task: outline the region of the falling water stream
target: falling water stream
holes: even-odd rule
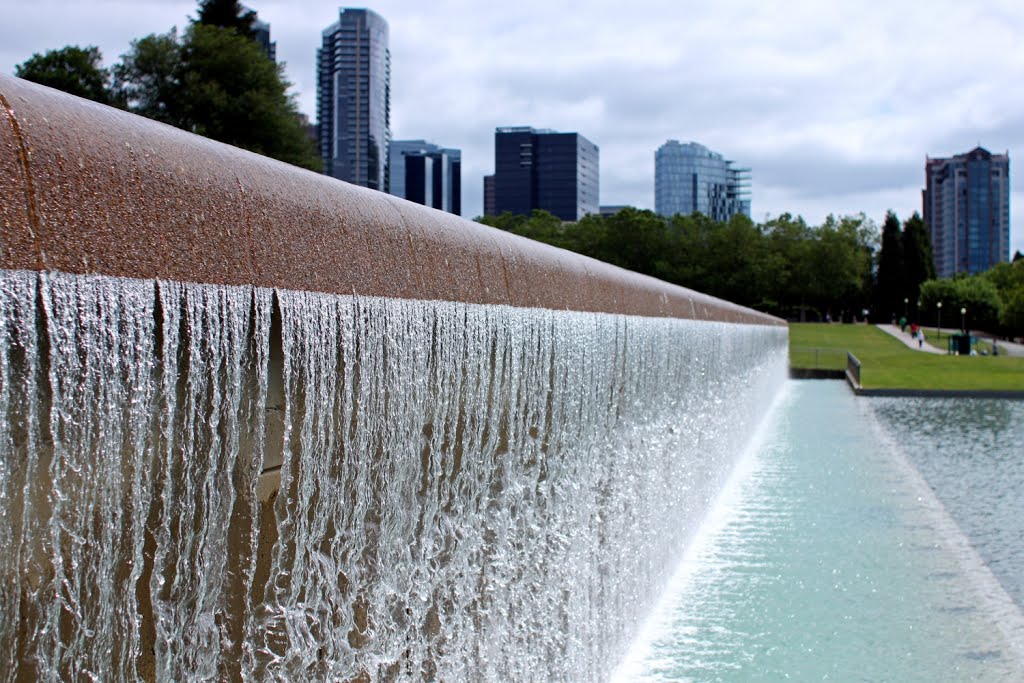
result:
[[[302,292],[0,271],[0,559],[0,681],[269,680],[597,681],[606,679],[622,657],[786,373],[786,328],[466,304],[320,295]]]

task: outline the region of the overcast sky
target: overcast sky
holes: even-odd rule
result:
[[[469,218],[482,213],[482,176],[493,171],[493,133],[496,126],[525,125],[581,133],[601,147],[600,202],[653,208],[654,150],[669,138],[697,141],[752,169],[753,219],[790,212],[817,224],[828,214],[865,213],[880,224],[888,208],[904,219],[921,207],[925,157],[963,153],[980,144],[993,152],[1010,152],[1013,188],[1011,250],[1024,250],[1024,174],[1015,168],[1024,151],[1024,3],[1019,0],[778,0],[694,2],[523,0],[490,3],[461,0],[382,0],[371,5],[390,25],[392,130],[394,139],[419,138],[463,150],[463,214]],[[132,39],[186,24],[198,4],[176,0],[1,0],[0,71],[7,73],[34,53],[71,44],[100,46],[107,64],[117,61]],[[315,121],[315,55],[323,29],[337,19],[339,4],[320,1],[253,0],[249,4],[267,21],[301,109]]]

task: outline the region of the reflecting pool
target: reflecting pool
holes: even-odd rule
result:
[[[928,421],[927,414],[948,423],[933,403],[901,403],[894,399],[856,399],[842,382],[790,381],[769,413],[762,430],[691,547],[660,608],[616,678],[623,681],[740,681],[763,680],[913,681],[1024,681],[1024,620],[1019,609],[950,515],[960,509],[950,501],[944,506],[922,475],[930,476],[931,468],[915,468],[919,456],[935,450],[923,434],[935,434],[940,443],[948,437],[938,426],[934,432],[918,423],[913,438],[904,435],[906,421]],[[979,474],[978,488],[1000,491],[991,479],[1010,480],[1009,475]],[[980,430],[991,427],[988,445],[1004,443],[988,418],[979,418]],[[942,465],[934,467],[950,480],[971,478],[961,473],[975,468],[969,461],[959,475]],[[1019,561],[1022,553],[1009,551],[1003,567]],[[980,492],[959,496],[964,508]],[[1021,419],[1012,415],[997,418],[1005,426]],[[979,529],[996,513],[981,513]]]
[[[1015,602],[1024,606],[1024,446],[1024,402],[992,399],[908,399],[872,398],[869,402],[879,420],[901,446]]]

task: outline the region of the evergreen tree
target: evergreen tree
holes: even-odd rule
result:
[[[239,35],[249,38],[254,38],[254,25],[257,19],[257,12],[248,9],[236,0],[202,0],[199,6],[198,19],[193,23],[235,30]]]
[[[918,213],[916,211],[912,217],[906,220],[903,225],[902,246],[904,265],[904,280],[906,291],[904,296],[908,298],[915,309],[920,296],[920,287],[922,283],[935,277],[934,265],[929,231]]]
[[[894,212],[888,211],[882,228],[881,247],[879,255],[874,301],[874,321],[879,322],[887,322],[893,317],[899,318],[904,309],[904,299],[909,297],[904,278],[904,263],[902,238],[899,219]]]

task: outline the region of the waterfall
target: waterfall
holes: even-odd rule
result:
[[[780,327],[122,279],[0,270],[0,547],[0,680],[80,680],[599,681],[614,669],[786,373],[786,328]]]

